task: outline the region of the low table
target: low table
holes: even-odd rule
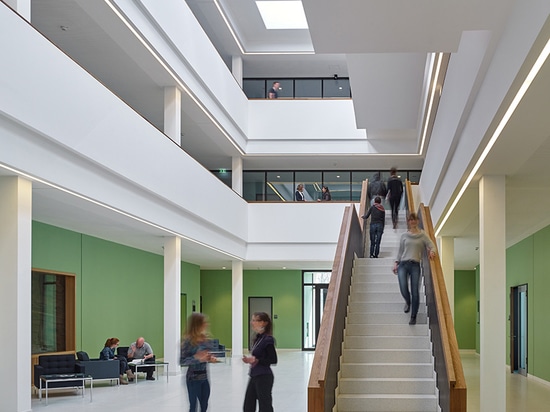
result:
[[[45,384],[46,406],[48,403],[48,389],[52,389],[47,386],[51,383],[58,382],[75,382],[74,387],[78,388],[82,388],[82,397],[84,397],[85,387],[86,380],[90,382],[90,402],[92,402],[93,383],[93,379],[91,375],[80,373],[76,373],[72,374],[55,374],[41,375],[39,379],[40,384],[39,391],[39,396],[40,402],[42,399],[42,385],[43,381]],[[63,389],[67,387],[57,387],[56,389]]]
[[[137,385],[138,377],[137,372],[138,372],[140,368],[150,367],[154,367],[155,371],[156,378],[158,379],[158,367],[161,366],[165,366],[166,369],[165,372],[168,383],[169,375],[169,364],[168,362],[160,361],[156,361],[153,363],[145,363],[135,364],[130,362],[129,365],[133,365],[135,368],[135,376],[134,380]]]
[[[226,349],[222,351],[211,351],[210,353],[218,359],[218,362],[221,362],[221,358],[224,361],[222,362],[231,364],[231,349]]]

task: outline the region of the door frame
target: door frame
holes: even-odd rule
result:
[[[528,284],[522,284],[520,285],[512,286],[510,289],[510,367],[511,374],[516,372],[527,377],[528,363],[528,341],[527,343],[528,335]],[[522,328],[522,318],[525,318],[525,341],[523,342],[520,338],[519,328]],[[524,306],[525,312],[524,315],[521,311],[519,295],[524,291],[525,295],[525,304]],[[521,344],[525,344],[523,350],[525,354],[525,368],[521,367],[520,357],[522,352]]]

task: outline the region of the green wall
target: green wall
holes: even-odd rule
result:
[[[76,274],[76,342],[77,350],[83,350],[89,353],[91,357],[97,357],[107,338],[114,336],[119,337],[122,346],[127,346],[139,336],[143,336],[152,346],[157,357],[163,357],[164,318],[163,295],[163,256],[135,249],[111,242],[62,229],[38,222],[33,222],[32,251],[32,268]],[[182,292],[187,295],[187,312],[191,313],[191,300],[200,301],[200,270],[198,266],[182,262],[181,283]]]
[[[274,321],[274,334],[279,348],[301,349],[302,345],[301,327],[302,317],[302,276],[301,271],[282,270],[259,270],[255,271],[245,270],[243,274],[243,344],[246,348],[249,339],[248,334],[248,297],[273,297],[273,314],[278,316]],[[227,346],[231,346],[232,339],[231,330],[231,282],[232,276],[230,270],[202,270],[201,278],[202,311],[210,317],[210,333]]]
[[[509,365],[510,343],[510,288],[526,284],[528,293],[527,303],[528,319],[528,344],[527,348],[528,366],[528,373],[546,381],[550,381],[550,354],[548,350],[550,343],[550,330],[547,317],[547,304],[550,294],[550,269],[547,256],[550,245],[550,225],[506,249],[506,332],[506,352],[504,362]],[[472,336],[467,336],[474,331],[476,350],[479,354],[479,346],[480,326],[477,322],[477,302],[479,298],[479,265],[474,272],[475,280],[471,280],[472,275],[459,271],[455,271],[455,327],[460,349],[470,349],[472,344]],[[471,307],[475,303],[475,316],[472,316]]]
[[[454,316],[455,320],[454,325],[458,343],[460,349],[476,349],[476,329],[477,307],[477,301],[475,293],[476,287],[476,280],[475,271],[461,270],[463,271],[455,271],[454,280]]]

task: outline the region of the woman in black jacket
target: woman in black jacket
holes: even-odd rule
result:
[[[246,390],[243,411],[246,412],[254,412],[256,409],[256,401],[259,406],[259,412],[273,412],[272,397],[272,390],[274,378],[270,365],[277,363],[277,354],[275,348],[275,341],[272,335],[272,322],[268,314],[264,312],[255,312],[252,317],[251,322],[252,329],[256,334],[249,356],[243,356],[243,362],[250,365],[249,375],[250,379]]]

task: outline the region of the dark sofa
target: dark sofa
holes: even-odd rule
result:
[[[85,373],[91,375],[94,380],[116,380],[119,385],[120,369],[118,360],[110,360],[90,359],[87,353],[82,351],[76,353],[78,359],[77,364],[81,366],[85,371]]]
[[[34,385],[36,388],[40,388],[40,375],[63,374],[87,373],[85,369],[82,365],[77,364],[75,356],[72,354],[61,354],[59,355],[42,355],[38,357],[38,364],[34,366]],[[75,382],[71,381],[72,382],[52,382],[49,384],[49,388],[53,388],[76,387]]]

